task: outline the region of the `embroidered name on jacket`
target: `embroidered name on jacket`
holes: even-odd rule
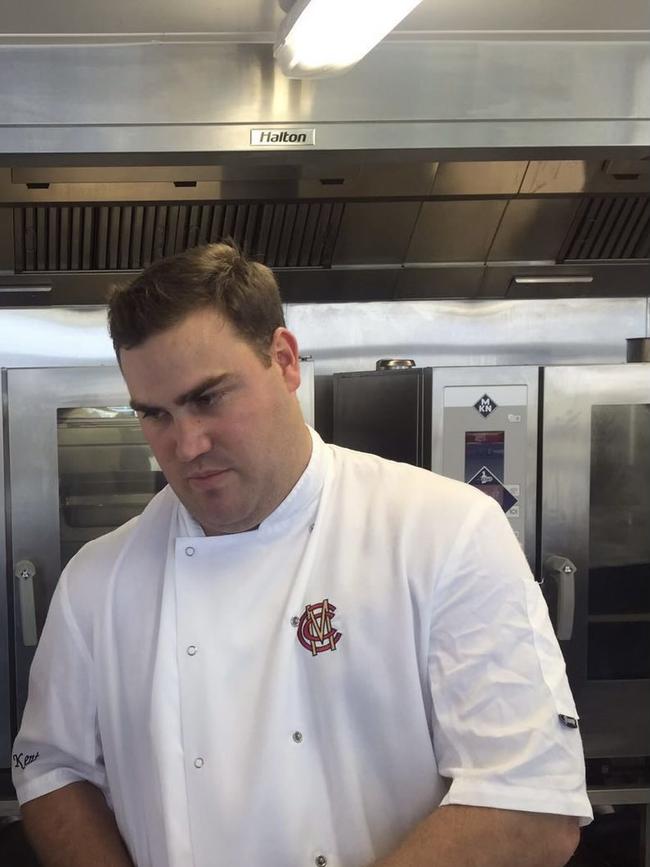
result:
[[[39,758],[40,754],[39,752],[32,754],[23,754],[22,752],[18,754],[13,754],[14,768],[24,770],[28,766]]]
[[[322,602],[306,605],[305,610],[299,622],[297,632],[299,641],[304,648],[311,651],[313,656],[326,651],[335,651],[337,644],[341,637],[341,633],[331,624],[337,607],[330,603],[328,599],[324,599]]]

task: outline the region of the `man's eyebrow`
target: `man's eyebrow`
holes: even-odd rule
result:
[[[214,376],[208,377],[188,391],[180,395],[173,400],[174,404],[178,406],[182,406],[195,400],[208,390],[229,381],[233,379],[232,374],[227,373]],[[151,405],[132,399],[129,404],[134,411],[139,412],[149,412],[158,411],[162,408]]]
[[[234,378],[231,373],[224,373],[219,375],[208,377],[190,390],[174,399],[174,403],[178,406],[182,406],[195,400],[208,390],[222,384],[226,383]]]

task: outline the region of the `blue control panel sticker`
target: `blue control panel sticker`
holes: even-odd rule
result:
[[[506,514],[512,507],[518,503],[518,499],[510,493],[501,481],[487,466],[484,466],[467,482],[471,485],[478,488],[484,493],[496,500]]]

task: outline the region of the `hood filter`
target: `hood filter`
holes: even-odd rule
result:
[[[581,203],[557,261],[575,262],[586,261],[641,260],[650,258],[650,196],[589,196]]]
[[[261,203],[230,203],[85,206],[31,206],[14,208],[15,248],[16,272],[89,271],[122,271],[141,270],[156,260],[196,246],[230,238],[248,254],[272,268],[329,268],[344,209],[344,203],[320,200],[315,202]]]

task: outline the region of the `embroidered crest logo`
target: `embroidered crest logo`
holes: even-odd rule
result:
[[[313,657],[322,652],[336,650],[336,646],[341,637],[341,633],[331,624],[336,608],[327,598],[319,603],[306,605],[305,610],[299,622],[297,632],[299,641],[304,648],[311,651]]]

